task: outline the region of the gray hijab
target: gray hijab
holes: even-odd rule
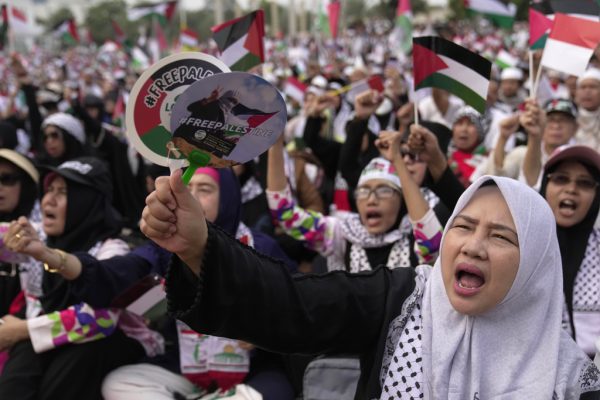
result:
[[[423,355],[424,393],[426,399],[480,400],[499,399],[578,399],[581,393],[600,389],[600,374],[591,361],[561,328],[561,317],[563,301],[561,262],[553,215],[548,205],[538,193],[513,179],[484,176],[472,184],[460,198],[444,232],[444,238],[455,216],[465,207],[481,185],[491,179],[499,188],[507,203],[516,227],[520,246],[520,264],[514,283],[505,298],[496,307],[482,315],[469,316],[458,313],[449,302],[443,283],[441,267],[442,251],[433,269],[423,297]]]

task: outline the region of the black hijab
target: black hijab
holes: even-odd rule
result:
[[[588,212],[582,221],[575,225],[570,227],[562,227],[557,224],[557,236],[561,255],[563,275],[563,289],[570,319],[571,327],[574,335],[573,312],[573,295],[575,280],[580,267],[584,259],[589,237],[593,229],[600,207],[600,202],[599,189],[597,186],[595,196]],[[583,165],[586,169],[594,178],[596,182],[600,182],[600,172],[596,168],[589,165],[578,160],[568,159],[554,165],[546,171],[545,170],[541,185],[540,192],[546,199],[546,192],[548,180],[547,176],[565,161],[576,161]]]
[[[76,252],[87,252],[98,242],[117,236],[121,227],[120,217],[111,204],[111,193],[105,193],[87,185],[81,184],[65,178],[67,186],[67,207],[64,232],[61,236],[47,236],[47,246],[51,248],[57,248],[69,253]],[[64,309],[77,302],[70,292],[70,285],[58,274],[44,273],[42,286],[44,295],[40,298],[45,313]],[[45,185],[49,184],[58,174],[54,173],[46,178]]]

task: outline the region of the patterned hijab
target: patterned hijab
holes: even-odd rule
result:
[[[448,399],[459,400],[494,399],[579,399],[581,393],[600,389],[599,371],[561,327],[561,317],[563,302],[561,261],[554,220],[551,210],[542,197],[532,189],[514,180],[507,178],[484,176],[472,184],[460,198],[445,230],[444,236],[456,215],[467,205],[477,190],[487,181],[493,180],[504,196],[516,226],[521,250],[519,268],[511,288],[504,299],[493,309],[481,315],[471,316],[460,314],[450,304],[443,282],[440,259],[444,257],[443,248],[429,278],[423,297],[423,336],[422,351],[423,357],[424,393],[426,399]]]

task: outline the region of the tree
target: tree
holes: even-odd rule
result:
[[[137,27],[138,23],[134,22],[128,21],[126,12],[127,6],[124,0],[109,0],[98,4],[89,8],[85,20],[84,25],[90,30],[92,37],[96,43],[102,43],[108,39],[113,40],[117,38],[111,21],[115,21],[123,30],[127,38],[134,39],[137,35]]]
[[[66,7],[62,7],[52,14],[45,19],[38,21],[44,26],[45,30],[49,32],[53,30],[57,25],[64,21],[68,19],[74,18],[74,16],[70,9]]]

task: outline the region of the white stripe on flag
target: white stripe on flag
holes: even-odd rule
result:
[[[284,90],[286,95],[291,98],[295,100],[299,103],[302,103],[305,95],[304,91],[290,82],[286,82],[285,88]]]
[[[450,58],[440,54],[437,55],[450,67],[436,72],[438,73],[447,76],[459,82],[468,87],[482,97],[487,99],[489,79],[485,78],[466,66]]]
[[[244,46],[248,35],[249,34],[245,34],[245,35],[232,44],[227,48],[223,52],[220,57],[220,58],[226,65],[230,66],[234,64],[238,61],[249,52]]]
[[[193,47],[198,45],[198,40],[195,38],[191,36],[184,33],[182,33],[180,37],[181,44],[184,45],[188,46]]]
[[[136,314],[142,316],[153,307],[160,302],[166,298],[166,294],[162,285],[155,285],[127,307],[126,309],[131,312]]]
[[[516,7],[513,3],[509,3],[509,6],[507,7],[501,2],[497,0],[469,0],[467,8],[483,13],[499,15],[513,17],[516,12]]]
[[[549,38],[548,37],[541,62],[542,66],[572,75],[581,76],[586,70],[590,59],[593,53],[593,49],[579,46]]]

